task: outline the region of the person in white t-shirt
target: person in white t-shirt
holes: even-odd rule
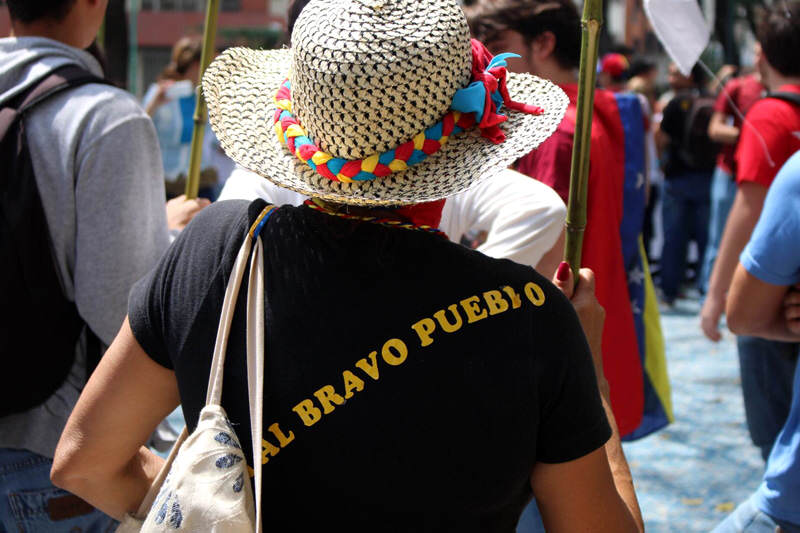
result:
[[[485,232],[485,239],[477,246],[477,250],[491,257],[509,259],[521,264],[532,266],[542,274],[548,276],[554,273],[561,259],[563,251],[563,231],[566,214],[566,206],[555,191],[538,181],[509,169],[488,180],[484,181],[465,191],[448,198],[443,209],[440,227],[453,241],[460,242],[463,236],[472,232]],[[307,198],[303,195],[278,186],[243,168],[237,167],[227,181],[218,200],[242,199],[251,200],[260,198],[277,205],[291,204],[299,205]]]

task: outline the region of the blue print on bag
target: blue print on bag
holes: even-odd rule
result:
[[[216,467],[222,469],[226,469],[231,467],[237,464],[243,460],[243,457],[233,454],[227,454],[218,458],[215,463]]]
[[[240,493],[243,488],[244,482],[243,475],[241,472],[233,484],[233,491],[236,493]]]
[[[170,516],[168,524],[174,529],[179,529],[182,523],[182,512],[179,503],[176,498],[172,505]]]
[[[223,432],[219,432],[214,438],[214,440],[224,445],[230,446],[239,449],[241,449],[240,445],[237,442],[230,434]]]
[[[163,523],[165,519],[167,511],[167,509],[168,497],[163,503],[158,512],[155,518],[154,522],[159,525]]]

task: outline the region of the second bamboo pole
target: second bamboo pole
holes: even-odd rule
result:
[[[187,199],[197,198],[199,187],[199,182],[202,160],[203,142],[207,117],[206,103],[202,93],[201,85],[203,73],[214,57],[216,50],[215,43],[217,22],[219,6],[219,0],[207,0],[205,24],[200,66],[196,89],[196,104],[193,119],[193,130],[191,144],[189,165],[185,193]]]
[[[582,19],[582,43],[579,69],[575,132],[571,162],[570,182],[566,223],[566,237],[564,259],[570,265],[577,283],[581,260],[583,236],[587,221],[587,201],[593,107],[600,28],[602,24],[602,0],[585,0]]]

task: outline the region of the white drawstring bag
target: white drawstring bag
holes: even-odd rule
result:
[[[275,206],[268,206],[261,213],[249,231],[239,251],[225,294],[211,366],[206,403],[200,414],[197,426],[191,435],[184,429],[141,504],[136,516],[127,515],[118,528],[116,533],[197,532],[242,533],[261,533],[261,496],[262,466],[259,453],[262,437],[264,342],[264,297],[263,246],[258,234]],[[227,343],[237,298],[252,247],[254,251],[251,261],[247,298],[247,367],[256,496],[254,500],[250,484],[246,459],[233,429],[221,404],[223,373]]]

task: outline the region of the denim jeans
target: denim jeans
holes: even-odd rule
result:
[[[685,277],[688,242],[693,238],[697,244],[700,259],[704,257],[708,231],[710,203],[711,172],[693,172],[670,177],[663,182],[663,201],[664,245],[661,257],[661,288],[667,301],[672,302],[678,295],[680,286]]]
[[[71,494],[52,485],[49,478],[49,474],[52,463],[50,459],[25,450],[0,448],[0,533],[34,532],[39,533],[100,533],[113,532],[118,525],[116,521]]]
[[[728,216],[734,200],[737,188],[731,174],[716,166],[712,179],[710,198],[710,216],[705,254],[702,258],[702,267],[699,280],[700,288],[703,293],[707,292],[709,279],[717,256],[719,247]]]
[[[776,437],[782,428],[788,416],[791,405],[794,372],[797,362],[797,356],[800,344],[767,340],[755,337],[739,336],[737,342],[745,413],[749,432],[753,443],[760,448],[762,456],[766,462]]]
[[[516,530],[516,533],[546,533],[535,499],[532,499],[523,511],[518,523]]]
[[[794,525],[776,521],[775,519],[758,509],[754,502],[754,498],[751,497],[740,505],[722,522],[713,529],[711,533],[775,533],[778,524],[782,527],[783,533],[800,533],[800,527]]]

